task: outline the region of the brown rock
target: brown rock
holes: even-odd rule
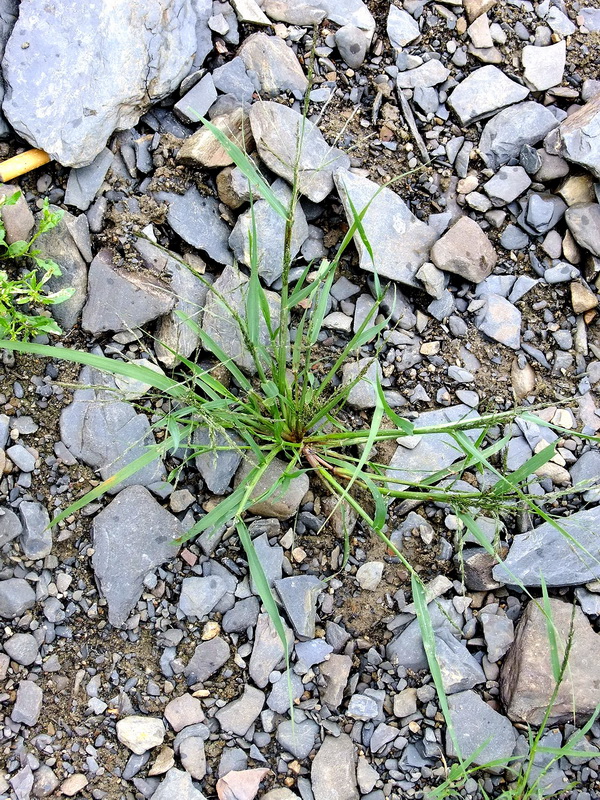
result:
[[[87,778],[82,773],[75,773],[68,777],[60,786],[60,792],[69,797],[75,796],[77,794],[88,784]]]
[[[599,302],[597,296],[589,288],[578,282],[572,282],[570,286],[572,307],[575,313],[579,314],[588,311],[597,307]]]
[[[321,675],[325,680],[326,684],[325,688],[321,690],[321,701],[331,709],[336,710],[341,703],[352,665],[352,660],[350,656],[344,655],[332,654],[327,661],[322,663],[319,667]]]
[[[463,216],[431,248],[431,260],[439,269],[457,274],[467,280],[478,283],[485,279],[492,271],[496,263],[497,258],[495,250],[487,236],[476,222],[469,217]]]
[[[463,5],[466,11],[470,24],[481,15],[487,12],[495,5],[496,0],[464,0]]]
[[[199,165],[210,168],[223,167],[233,164],[233,160],[211,132],[206,127],[202,128],[185,140],[177,156],[179,162],[192,166]],[[252,133],[248,119],[241,108],[230,113],[215,117],[211,123],[222,132],[235,144],[247,153],[253,149]]]
[[[534,725],[540,725],[554,689],[546,617],[535,602],[530,602],[518,624],[515,640],[505,660],[500,676],[501,694],[511,720]],[[561,659],[572,626],[572,643],[568,666],[547,724],[552,725],[572,720],[574,714],[578,724],[583,723],[593,712],[600,699],[600,636],[594,632],[583,612],[577,606],[573,617],[573,606],[569,603],[550,598],[551,617],[556,630]]]
[[[33,214],[28,205],[22,193],[17,202],[13,205],[6,205],[1,207],[1,214],[6,232],[6,241],[8,245],[18,241],[28,240],[33,230],[35,222]],[[9,198],[19,191],[18,186],[10,185],[0,184],[0,197],[5,198]]]
[[[520,400],[532,393],[535,387],[536,377],[535,372],[528,362],[523,369],[519,369],[518,360],[516,357],[512,362],[511,371],[511,384],[517,398]]]

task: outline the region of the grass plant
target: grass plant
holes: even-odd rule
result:
[[[290,280],[293,214],[299,200],[298,173],[304,133],[299,132],[291,201],[286,207],[278,200],[250,157],[207,121],[203,121],[249,181],[253,197],[262,197],[285,222],[280,311],[274,316],[260,278],[256,221],[252,214],[249,275],[243,310],[233,305],[200,275],[225,315],[236,323],[254,369],[245,373],[225,351],[193,318],[179,315],[197,334],[203,350],[226,369],[230,379],[225,382],[192,358],[180,357],[172,376],[161,375],[146,367],[81,351],[7,339],[0,347],[75,362],[150,385],[171,407],[158,424],[164,428],[164,438],[108,480],[104,481],[54,518],[55,525],[155,459],[188,446],[189,456],[235,449],[253,464],[245,479],[189,529],[180,542],[229,526],[236,529],[262,600],[287,650],[287,643],[276,599],[269,588],[246,525],[247,512],[257,501],[284,492],[295,477],[303,473],[337,499],[337,507],[351,508],[365,527],[378,536],[410,573],[414,600],[428,660],[450,736],[455,737],[435,653],[435,639],[419,572],[390,540],[387,525],[390,504],[400,500],[443,503],[451,507],[461,523],[495,559],[497,553],[475,521],[479,512],[500,516],[527,510],[569,534],[528,489],[537,471],[556,456],[556,444],[550,444],[513,472],[504,472],[501,457],[510,439],[510,433],[495,439],[490,433],[500,424],[512,423],[517,417],[541,425],[549,425],[531,408],[483,415],[426,427],[401,416],[390,407],[379,379],[372,382],[374,406],[368,426],[359,430],[348,421],[347,404],[350,391],[367,376],[367,366],[346,386],[339,381],[340,369],[369,343],[377,359],[379,339],[391,321],[377,317],[378,307],[387,289],[374,273],[376,302],[356,332],[329,362],[318,354],[319,337],[327,310],[327,300],[342,258],[354,238],[359,236],[372,258],[372,249],[362,223],[367,207],[353,210],[353,219],[333,259],[308,265],[296,281]],[[457,462],[423,478],[395,478],[373,455],[376,445],[408,437],[443,435],[457,448]],[[444,782],[430,795],[437,800],[454,795],[469,777],[481,770],[459,756]],[[531,768],[515,780],[515,794],[501,796],[524,800],[534,797],[530,783]],[[265,491],[256,489],[277,458],[286,465],[281,475]],[[493,479],[466,491],[459,482],[466,472],[485,474]],[[212,443],[202,447],[190,445],[196,427],[208,428]],[[568,661],[568,647],[562,658],[553,659],[557,692]],[[531,741],[532,758],[541,748],[539,731]],[[572,741],[556,755],[557,759],[574,749]],[[259,330],[268,330],[267,344],[260,343]],[[558,434],[574,435],[574,431],[552,426]],[[551,639],[555,653],[559,645]]]

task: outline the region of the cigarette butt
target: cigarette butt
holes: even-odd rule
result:
[[[15,156],[0,163],[0,181],[5,182],[9,181],[43,165],[49,162],[51,158],[45,151],[38,149],[31,149]]]

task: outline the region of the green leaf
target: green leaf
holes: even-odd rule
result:
[[[13,258],[21,257],[28,251],[29,247],[29,242],[23,241],[18,241],[9,245],[6,252],[8,257]]]

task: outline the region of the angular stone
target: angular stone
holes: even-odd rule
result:
[[[267,167],[290,183],[293,181],[294,165],[296,161],[298,141],[303,129],[302,145],[298,163],[298,181],[299,191],[314,202],[319,203],[327,197],[333,189],[333,172],[339,168],[347,168],[351,165],[348,156],[326,142],[319,129],[309,120],[304,120],[300,113],[281,104],[270,102],[254,103],[250,111],[250,121],[253,134],[260,157]]]
[[[10,245],[17,241],[28,241],[33,231],[35,219],[23,194],[20,192],[17,202],[11,205],[0,205],[0,214],[5,230],[5,242]],[[0,184],[0,198],[8,199],[19,191],[13,184]],[[0,13],[0,50],[2,46],[1,39],[5,8],[1,8]],[[38,243],[46,238],[46,233]],[[0,129],[1,127],[4,121],[0,121]],[[0,87],[4,86],[0,82]]]
[[[348,734],[342,733],[336,738],[327,734],[322,744],[312,763],[311,772],[312,789],[315,800],[358,800],[359,796],[356,781],[356,774],[354,744]]]
[[[504,656],[514,641],[514,625],[512,620],[506,616],[495,614],[482,613],[479,618],[482,625],[488,651],[487,656],[489,661],[494,663]]]
[[[50,528],[50,518],[46,509],[41,503],[24,501],[19,505],[19,513],[23,528],[21,539],[21,546],[26,557],[33,560],[42,559],[49,555],[52,549],[52,532]]]
[[[307,719],[300,722],[293,723],[289,720],[285,720],[278,725],[276,736],[277,741],[282,749],[290,753],[296,758],[301,760],[306,759],[313,750],[319,727],[317,723],[310,719]],[[296,794],[289,798],[289,800],[295,800]],[[263,800],[271,794],[264,795],[262,799]],[[272,800],[278,800],[278,798],[273,797]]]
[[[340,168],[333,176],[343,204],[349,225],[353,225],[354,219],[351,202],[359,215],[368,206],[362,220],[363,229],[373,251],[373,260],[357,231],[353,239],[359,253],[360,267],[367,272],[377,272],[378,276],[416,287],[420,284],[415,276],[419,268],[428,258],[430,249],[437,238],[437,233],[414,216],[401,198],[389,188],[382,188],[374,182]]]
[[[73,402],[62,411],[60,419],[61,438],[71,454],[99,471],[103,480],[110,478],[145,452],[147,446],[155,443],[148,419],[145,415],[136,413],[135,408],[128,403],[113,400],[115,396],[113,390],[116,385],[113,379],[99,371],[84,367],[80,373],[79,382],[88,388],[75,390]],[[128,478],[112,486],[108,493],[114,493],[129,485],[150,485],[161,479],[164,472],[162,461],[158,458]]]
[[[103,595],[108,600],[108,617],[113,626],[120,627],[125,621],[142,593],[144,577],[161,564],[175,557],[176,549],[173,540],[182,535],[183,529],[179,520],[159,505],[149,492],[143,486],[131,486],[126,488],[93,519],[93,551],[92,564],[97,582]]]
[[[249,675],[259,688],[263,688],[267,686],[270,673],[283,661],[285,653],[283,644],[267,613],[261,613],[258,618],[254,636],[254,644],[249,664]],[[284,625],[289,649],[293,641],[292,631]]]
[[[70,169],[64,200],[65,205],[73,206],[82,211],[86,211],[92,203],[101,187],[114,158],[112,151],[105,147],[88,166]]]
[[[38,656],[39,648],[38,644],[34,636],[28,633],[16,633],[4,641],[3,647],[5,652],[13,661],[24,666],[29,666],[33,664]]]
[[[185,241],[192,246],[205,252],[216,262],[225,265],[232,263],[232,257],[228,247],[230,229],[220,216],[218,200],[213,197],[201,195],[193,185],[184,195],[162,192],[157,193],[156,199],[169,204],[167,220],[170,227]]]
[[[186,772],[172,767],[152,795],[153,800],[186,800],[206,800],[201,791],[195,788],[192,782],[192,776]]]
[[[316,605],[318,596],[326,585],[314,575],[295,575],[275,582],[275,587],[281,599],[287,615],[299,637],[309,639],[313,638],[315,631]]]
[[[30,727],[34,726],[37,722],[41,713],[43,701],[43,691],[36,682],[28,680],[21,680],[18,687],[15,704],[11,713],[11,718],[14,723],[22,723]]]
[[[179,757],[182,765],[187,773],[195,780],[202,780],[206,774],[206,758],[204,742],[200,737],[194,736],[190,736],[182,741],[179,750]]]
[[[218,710],[215,716],[219,722],[223,731],[230,734],[243,737],[252,725],[264,707],[265,693],[250,685],[246,685],[242,696]]]
[[[289,670],[285,670],[279,679],[273,685],[273,687],[267,699],[267,704],[270,709],[278,714],[293,713],[294,704],[302,695],[304,691],[304,687],[301,679],[293,672]]]
[[[176,115],[186,123],[194,123],[199,121],[201,117],[205,117],[209,109],[217,99],[217,93],[212,76],[209,72],[187,92],[183,95],[173,108]]]
[[[366,55],[369,42],[365,32],[353,25],[345,25],[335,32],[335,44],[341,56],[347,65],[353,69],[358,69],[364,62]]]
[[[565,217],[568,227],[576,241],[579,245],[594,255],[600,258],[600,204],[596,203],[580,203],[572,206],[566,210]]]
[[[287,23],[292,25],[309,26],[321,23],[325,15],[325,11],[308,2],[304,3],[297,0],[266,0],[263,4],[263,8],[266,14],[273,20]]]
[[[484,190],[489,197],[494,206],[499,207],[510,203],[526,191],[531,184],[531,180],[523,167],[519,166],[503,166],[498,171],[495,176],[484,184]]]
[[[203,642],[196,647],[193,655],[184,670],[184,673],[190,683],[203,683],[212,675],[216,672],[228,661],[230,654],[230,648],[226,641],[220,637],[216,637],[208,641]]]
[[[187,693],[170,701],[165,708],[164,715],[167,720],[173,729],[177,732],[188,726],[202,722],[204,717],[200,700]]]
[[[309,488],[309,480],[307,475],[303,473],[293,478],[285,485],[279,487],[267,497],[256,501],[248,508],[249,513],[268,518],[274,518],[282,520],[288,519],[296,513],[304,496]],[[268,491],[281,480],[288,467],[287,463],[279,459],[273,459],[258,481],[252,493],[252,498],[256,498]],[[236,488],[241,485],[255,467],[248,456],[243,462],[235,478],[235,484]]]
[[[246,39],[238,51],[238,56],[242,59],[247,70],[255,73],[259,82],[262,93],[270,97],[276,97],[282,93],[289,91],[298,99],[302,99],[307,88],[308,81],[296,56],[292,49],[286,45],[284,40],[276,36],[270,36],[264,33],[254,33]]]
[[[417,39],[420,35],[420,30],[417,22],[409,13],[390,4],[387,20],[387,33],[393,48],[400,49]]]
[[[600,94],[596,94],[581,108],[569,116],[560,124],[555,139],[544,142],[548,150],[588,169],[596,178],[600,178],[600,137],[598,133],[600,129]]]
[[[529,93],[528,89],[511,80],[499,69],[492,65],[486,65],[470,73],[453,91],[448,99],[448,103],[457,115],[462,125],[467,126],[494,113],[514,103],[524,100]]]
[[[327,661],[324,661],[319,667],[321,675],[325,678],[325,687],[320,689],[320,701],[334,711],[338,709],[343,699],[343,694],[346,687],[352,666],[352,659],[346,655],[332,654]]]
[[[101,4],[90,6],[82,18],[77,0],[68,0],[55,7],[41,0],[26,0],[6,47],[3,70],[6,89],[4,112],[17,133],[36,147],[43,149],[61,164],[81,167],[91,163],[114,130],[131,128],[152,103],[172,93],[191,69],[197,46],[196,27],[197,17],[189,0],[154,0],[116,5]],[[28,86],[27,97],[19,88],[24,85]],[[49,86],[54,88],[49,102]]]
[[[194,429],[192,440],[194,446],[205,448],[212,447],[214,451],[199,452],[195,456],[195,464],[209,490],[218,495],[223,495],[228,491],[233,477],[242,459],[242,453],[239,448],[241,442],[235,433],[220,431],[210,431],[207,426]],[[215,449],[227,447],[231,449]]]
[[[541,586],[541,574],[548,586],[574,586],[584,584],[600,578],[600,542],[597,535],[597,530],[600,523],[600,505],[576,512],[570,516],[561,518],[557,523],[567,532],[568,538],[547,521],[531,532],[514,536],[508,556],[505,560],[506,566],[499,564],[493,569],[494,579],[511,585],[517,579],[526,586]]]
[[[326,12],[326,18],[339,25],[351,24],[355,25],[365,31],[368,35],[370,40],[375,30],[375,21],[366,4],[361,0],[310,0],[311,4]]]
[[[199,165],[210,168],[214,168],[226,166],[233,164],[233,160],[209,129],[202,126],[199,130],[185,140],[177,155],[177,160],[185,165],[195,166]],[[253,143],[252,132],[248,118],[242,109],[238,108],[228,114],[219,115],[212,119],[211,123],[231,141],[246,152],[251,152]]]
[[[82,313],[82,328],[95,336],[108,332],[116,332],[138,328],[172,310],[175,301],[165,285],[152,276],[139,274],[118,268],[114,265],[111,251],[104,249],[97,254],[90,266],[88,278],[88,297]]]
[[[526,45],[522,52],[522,59],[525,82],[535,91],[543,91],[558,85],[562,82],[566,59],[566,40],[561,40],[555,44],[544,47]]]
[[[41,257],[55,261],[61,270],[61,274],[50,278],[46,285],[49,292],[56,292],[68,288],[74,288],[72,296],[63,302],[50,307],[53,316],[65,332],[71,330],[76,323],[86,301],[88,281],[88,269],[86,261],[72,234],[79,218],[63,211],[63,216],[56,227],[44,233],[36,242],[36,248],[40,250]],[[61,210],[56,206],[49,206],[52,211]]]
[[[19,0],[4,0],[0,13],[0,60],[3,58],[6,44],[16,21],[19,11]],[[9,127],[3,113],[0,112],[0,138],[6,139],[10,132]],[[0,75],[0,106],[3,101],[5,93],[5,85],[4,80]]]
[[[517,158],[521,149],[525,145],[533,145],[540,141],[551,131],[558,126],[558,121],[549,109],[538,103],[530,101],[524,103],[520,103],[502,111],[486,124],[479,143],[479,149],[483,159],[488,167],[496,169],[513,158]]]
[[[488,238],[479,225],[469,217],[463,216],[433,245],[431,252],[431,260],[439,269],[457,274],[464,279],[477,283],[481,282],[493,271],[497,258],[495,250]]]
[[[342,383],[344,387],[351,386],[347,398],[347,404],[355,408],[362,409],[374,408],[377,403],[377,378],[381,379],[381,366],[377,360],[368,357],[355,362],[351,361],[344,364],[342,370]]]
[[[283,270],[286,221],[272,208],[266,200],[258,199],[253,204],[252,208],[241,214],[229,238],[229,244],[238,261],[248,266],[251,266],[250,236],[256,231],[255,242],[258,265],[258,273],[266,284],[270,285],[280,278]],[[309,234],[308,223],[299,203],[295,210],[290,247],[290,256],[294,260]],[[274,194],[287,210],[291,201],[292,191],[282,179],[277,179],[271,187]]]
[[[259,613],[259,603],[257,598],[252,596],[239,601],[235,604],[233,608],[227,611],[223,617],[222,624],[222,628],[226,633],[237,632],[244,632],[250,627],[255,627]]]
[[[0,548],[20,535],[22,531],[22,525],[18,517],[14,512],[7,508],[2,508],[0,518]]]
[[[225,305],[224,301],[238,314],[244,319],[249,280],[245,275],[233,267],[227,267],[215,282],[207,297],[202,323],[202,328],[221,348],[230,359],[248,374],[256,373],[256,367],[253,359],[247,348],[239,326]],[[280,299],[277,293],[266,291],[272,319],[278,319],[280,308]],[[259,325],[259,341],[262,346],[269,347],[270,343],[269,332],[264,318],[260,314]]]
[[[509,759],[513,753],[517,740],[517,735],[509,720],[497,712],[473,691],[465,691],[448,698],[451,719],[461,752],[462,758],[470,760],[477,765],[481,765],[498,760]],[[446,754],[451,757],[457,756],[451,736],[446,734]]]
[[[476,317],[476,326],[480,331],[496,341],[516,350],[520,348],[521,312],[513,304],[499,295],[491,294],[485,296],[485,305],[478,313]]]
[[[437,59],[432,59],[415,68],[398,73],[397,80],[397,85],[398,89],[423,89],[430,88],[444,82],[448,77],[450,73],[448,69]]]
[[[570,284],[571,300],[573,310],[578,314],[583,313],[597,307],[599,302],[597,296],[589,289],[580,283],[576,282]]]
[[[534,725],[540,725],[554,689],[546,616],[537,604],[530,602],[517,626],[515,641],[504,662],[500,676],[502,698],[507,708],[507,713],[512,720]],[[575,719],[581,723],[587,720],[600,700],[600,674],[599,670],[600,636],[595,633],[581,609],[561,600],[551,598],[549,602],[552,622],[555,628],[560,660],[564,657],[566,643],[572,627],[572,642],[567,669],[547,724],[552,725]]]
[[[179,604],[179,608],[185,616],[201,619],[207,615],[219,602],[227,590],[227,586],[221,577],[217,575],[210,575],[205,577],[189,577],[183,579]]]
[[[30,584],[22,578],[11,578],[0,581],[0,617],[7,619],[13,619],[19,617],[26,611],[33,607],[36,601],[35,593]]]
[[[451,695],[457,692],[465,691],[485,682],[486,677],[479,663],[468,650],[464,643],[455,638],[452,632],[446,629],[435,631],[436,655],[440,668],[444,689],[447,695]]]

